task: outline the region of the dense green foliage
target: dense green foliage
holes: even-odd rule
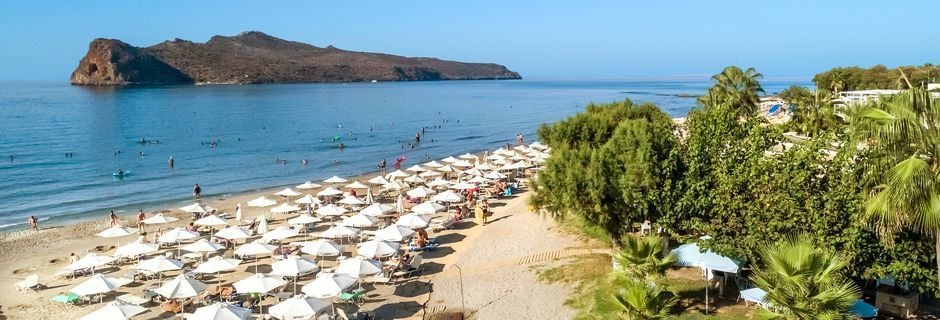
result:
[[[702,245],[721,253],[739,258],[754,266],[762,265],[762,250],[794,233],[807,234],[816,245],[839,253],[850,262],[841,272],[854,279],[871,279],[888,275],[910,282],[915,290],[935,294],[938,287],[932,231],[939,229],[916,227],[927,220],[904,215],[899,219],[876,219],[888,215],[874,215],[864,209],[871,190],[883,190],[881,173],[915,153],[891,157],[885,146],[908,151],[918,147],[918,158],[930,164],[933,178],[940,175],[940,164],[933,159],[940,150],[940,141],[911,143],[918,137],[938,137],[940,126],[893,140],[884,140],[886,135],[864,135],[873,127],[862,124],[885,123],[857,120],[866,111],[844,109],[845,120],[832,120],[834,111],[827,106],[805,112],[803,124],[812,137],[807,141],[793,142],[783,137],[782,132],[793,128],[769,125],[749,111],[758,88],[756,72],[733,68],[715,76],[715,87],[700,101],[701,106],[689,113],[681,139],[677,139],[671,121],[653,106],[628,102],[588,107],[587,111],[539,130],[541,140],[553,148],[552,155],[536,180],[532,203],[561,219],[577,217],[606,231],[616,244],[623,245],[625,233],[635,231],[633,225],[649,218],[679,240],[708,235],[713,237]],[[787,99],[805,105],[811,101],[803,89],[788,90]],[[867,141],[885,141],[868,148],[858,148],[854,137],[861,135]],[[940,193],[940,184],[930,181],[927,190]],[[939,110],[929,111],[931,121],[940,121]],[[923,208],[940,208],[940,199]]]
[[[612,300],[613,304],[618,311],[615,313],[617,318],[625,320],[655,320],[664,319],[669,316],[670,309],[676,304],[677,300],[673,295],[665,290],[658,284],[641,279],[629,278],[615,280],[619,287],[617,293],[613,295]]]
[[[614,257],[619,264],[622,272],[633,277],[642,279],[653,280],[660,278],[665,275],[665,272],[676,264],[677,260],[677,256],[673,253],[667,250],[662,237],[654,236],[644,236],[628,235],[622,238],[622,246],[619,252]]]
[[[877,231],[890,236],[903,229],[912,230],[937,237],[936,250],[940,254],[940,159],[937,158],[940,148],[940,102],[923,89],[914,89],[903,94],[887,99],[882,99],[876,104],[862,110],[856,123],[858,133],[873,144],[872,151],[881,161],[871,163],[872,173],[883,182],[872,188],[866,205],[864,219],[874,222]],[[940,270],[940,255],[938,255],[937,266]]]
[[[708,91],[705,96],[699,97],[698,102],[702,105],[715,105],[719,104],[726,105],[736,112],[739,117],[748,117],[756,113],[759,100],[759,94],[765,93],[759,82],[763,76],[753,68],[749,68],[744,70],[734,66],[730,66],[725,68],[722,72],[713,76],[714,85]]]
[[[762,319],[799,320],[822,319],[846,319],[853,318],[849,310],[855,300],[859,298],[859,289],[841,273],[850,261],[832,251],[818,246],[810,237],[803,235],[782,241],[776,245],[762,250],[761,254],[765,267],[755,267],[752,280],[757,287],[767,290],[765,300],[774,308],[757,310],[757,318]]]
[[[844,67],[832,69],[814,76],[813,81],[818,88],[836,92],[855,90],[878,89],[908,89],[907,82],[901,79],[901,73],[895,68],[888,68],[883,65],[877,65],[868,69],[857,67]],[[935,83],[940,77],[940,67],[929,64],[921,66],[900,66],[914,87],[921,86],[925,83]]]
[[[539,131],[541,139],[553,147],[552,155],[545,165],[546,169],[534,183],[536,188],[547,192],[536,192],[532,199],[533,204],[544,208],[560,219],[571,215],[580,216],[588,222],[600,226],[617,242],[622,234],[630,231],[631,225],[647,218],[661,216],[660,210],[668,207],[660,206],[664,198],[660,192],[670,175],[669,154],[676,144],[676,138],[672,133],[673,127],[670,118],[651,104],[634,105],[629,99],[622,102],[605,105],[589,105],[586,112],[550,126],[543,126]]]

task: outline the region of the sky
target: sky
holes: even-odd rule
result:
[[[150,1],[43,1],[0,1],[0,44],[0,80],[67,80],[94,38],[117,38],[136,46],[148,46],[174,38],[203,42],[215,35],[233,35],[252,29],[285,39],[321,46],[333,45],[341,49],[430,57],[470,62],[500,63],[528,78],[607,78],[611,79],[702,76],[716,73],[726,66],[754,67],[767,76],[807,77],[836,66],[907,65],[929,63],[940,64],[940,23],[936,19],[940,1],[706,1],[684,0],[662,1],[416,1],[178,1],[172,0]]]

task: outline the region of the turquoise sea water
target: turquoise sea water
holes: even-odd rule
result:
[[[391,162],[404,153],[407,165],[424,162],[425,157],[438,158],[491,148],[514,141],[516,133],[523,133],[528,141],[534,141],[537,125],[558,120],[581,111],[587,102],[607,102],[626,98],[657,103],[672,116],[684,116],[694,105],[694,98],[675,96],[679,94],[701,95],[710,82],[704,79],[697,81],[537,80],[330,84],[283,84],[277,85],[98,88],[76,87],[60,82],[0,82],[0,230],[23,227],[26,216],[35,215],[47,225],[104,216],[108,209],[125,212],[188,199],[193,183],[200,183],[206,195],[227,194],[327,178],[333,175],[347,176],[373,171],[381,158]],[[792,84],[808,85],[807,81],[766,81],[763,85],[769,94]],[[425,138],[413,150],[408,144],[423,127]],[[118,168],[132,173],[120,180],[111,176]],[[170,155],[176,160],[174,169],[166,165]],[[309,158],[309,166],[303,166],[300,160]],[[278,164],[276,159],[287,159],[287,164]],[[140,143],[141,139],[160,143]]]

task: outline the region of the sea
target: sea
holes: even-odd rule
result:
[[[628,99],[656,104],[673,117],[683,116],[695,106],[695,96],[703,94],[711,82],[705,77],[691,79],[589,80],[531,80],[229,85],[136,87],[81,87],[62,82],[0,82],[0,232],[24,229],[27,216],[34,215],[46,226],[104,217],[109,210],[125,214],[188,202],[194,184],[200,184],[206,196],[223,196],[321,180],[334,175],[349,176],[375,171],[379,160],[386,159],[390,165],[403,155],[405,167],[448,156],[498,147],[513,142],[520,132],[528,142],[535,141],[538,127],[581,112],[586,104]],[[762,81],[766,93],[775,93],[793,84],[810,85],[809,76]],[[420,144],[410,145],[418,131],[424,131]],[[120,170],[130,173],[120,178],[112,174]],[[167,165],[171,156],[175,166]]]

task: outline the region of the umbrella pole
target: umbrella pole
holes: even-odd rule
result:
[[[709,289],[709,282],[707,276],[708,275],[707,272],[709,271],[706,271],[705,280],[706,284],[705,289],[705,310],[706,316],[709,312],[709,297],[708,293]]]

